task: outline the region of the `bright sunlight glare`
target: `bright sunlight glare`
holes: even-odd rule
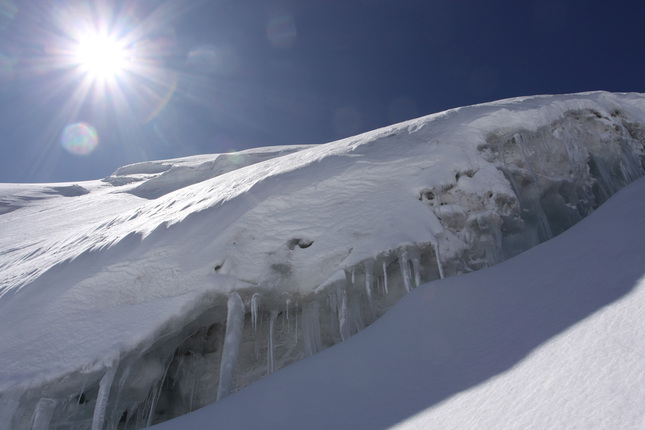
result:
[[[95,78],[104,79],[114,78],[126,69],[129,61],[127,48],[117,40],[105,35],[96,34],[88,36],[79,41],[76,51],[75,58],[82,70]]]

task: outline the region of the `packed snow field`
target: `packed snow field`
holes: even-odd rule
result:
[[[71,184],[0,184],[0,319],[5,330],[0,331],[0,420],[6,428],[139,428],[183,414],[222,398],[277,370],[355,335],[422,283],[493,266],[567,230],[645,172],[645,95],[598,93],[529,97],[451,110],[324,145],[263,148],[232,154],[216,154],[124,166],[103,180]],[[531,279],[493,288],[499,299],[491,309],[479,290],[458,286],[472,277],[460,276],[435,285],[457,284],[454,301],[418,312],[421,318],[464,318],[464,312],[502,310],[527,297],[552,306],[550,295],[537,295]],[[505,344],[508,360],[498,360],[502,370],[542,342],[557,343],[555,334],[627,291],[606,287],[599,300],[565,301],[572,310],[552,321],[544,314],[513,309],[543,319],[544,330],[527,321],[527,341],[518,345]],[[438,401],[500,372],[485,356],[480,368],[449,368],[435,395]],[[426,336],[450,346],[431,360],[453,363],[483,345],[485,355],[495,344],[459,343],[445,327]],[[416,411],[395,406],[382,426],[392,425]],[[251,387],[220,403],[234,405],[235,400],[254,395]],[[512,369],[516,378],[540,370],[541,360],[535,369]],[[368,332],[341,346],[357,348]],[[470,389],[447,402],[480,395]],[[395,356],[415,354],[392,345]],[[400,328],[401,323],[379,322],[380,327]],[[401,386],[394,371],[386,383]],[[526,253],[508,262],[529,261]],[[386,317],[401,314],[399,304]],[[508,315],[509,336],[516,332]],[[633,288],[636,281],[631,274],[625,278]],[[329,377],[324,368],[315,381]],[[418,420],[436,419],[431,413]],[[549,265],[538,272],[546,277]]]

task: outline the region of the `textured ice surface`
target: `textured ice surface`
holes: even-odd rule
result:
[[[569,228],[604,202],[612,194],[644,173],[645,97],[637,94],[600,93],[531,97],[451,110],[324,145],[244,151],[238,164],[231,164],[232,154],[128,165],[102,182],[46,185],[0,185],[0,319],[5,330],[0,333],[0,391],[3,419],[13,429],[47,421],[50,428],[139,427],[193,410],[291,363],[345,339],[367,326],[422,282],[473,271],[507,259]]]

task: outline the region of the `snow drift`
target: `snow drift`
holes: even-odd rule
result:
[[[645,171],[645,95],[596,92],[564,96],[529,97],[451,110],[324,145],[274,148],[125,166],[104,180],[78,184],[0,185],[0,318],[5,329],[0,334],[0,419],[10,428],[138,428],[182,414],[223,397],[276,370],[352,336],[380,316],[408,292],[425,281],[470,272],[508,259],[568,229]]]

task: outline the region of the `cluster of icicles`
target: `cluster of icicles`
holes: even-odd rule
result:
[[[57,428],[88,428],[89,418],[87,409],[78,416],[79,408],[88,408],[92,399],[96,399],[91,416],[91,430],[139,429],[173,417],[221,399],[265,375],[347,339],[373,322],[412,289],[433,278],[444,276],[438,254],[432,245],[410,245],[347,269],[335,280],[319,288],[312,297],[301,299],[280,292],[276,298],[267,292],[256,292],[246,295],[233,291],[226,300],[225,320],[205,326],[202,322],[170,340],[166,338],[155,353],[153,347],[138,359],[145,361],[152,355],[157,358],[159,370],[155,379],[146,392],[139,395],[137,401],[126,391],[131,390],[141,366],[126,358],[106,369],[97,386],[83,387],[83,392],[68,399],[65,404],[50,398],[42,398],[37,403],[31,419],[31,429],[38,430]],[[181,368],[187,348],[198,349],[194,344],[195,339],[206,339],[208,330],[219,324],[221,335],[218,339],[219,368],[195,368],[190,371]],[[198,395],[199,386],[209,373],[217,372],[217,383],[208,395]],[[178,374],[200,375],[188,383],[192,385],[184,394],[176,394],[183,381],[174,380]],[[161,406],[163,396],[184,396],[185,409],[177,408],[168,402]]]

